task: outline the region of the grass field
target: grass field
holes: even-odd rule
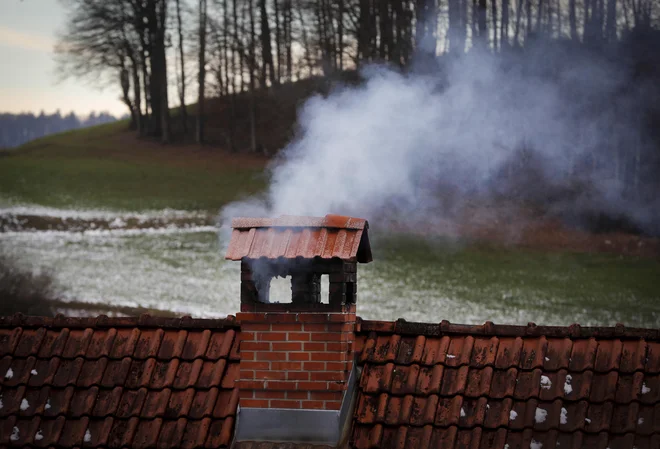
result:
[[[262,189],[265,184],[263,168],[267,161],[257,156],[232,155],[215,149],[191,146],[170,147],[138,139],[124,131],[127,125],[124,121],[111,124],[69,132],[36,140],[0,156],[0,199],[14,203],[24,203],[66,208],[95,208],[137,211],[169,208],[173,209],[218,211],[221,206],[241,195],[248,195]]]
[[[361,268],[359,313],[366,318],[434,321],[523,323],[568,324],[577,320],[583,324],[655,326],[660,318],[660,268],[658,259],[599,253],[537,250],[457,241],[443,238],[421,240],[402,235],[389,235],[371,222],[374,263]],[[261,156],[232,154],[210,147],[187,145],[165,146],[125,133],[126,124],[121,122],[40,139],[0,156],[0,204],[39,205],[57,208],[114,210],[121,215],[128,211],[176,209],[217,213],[225,203],[265,189],[267,180],[264,169],[269,161]],[[105,229],[101,232],[0,232],[0,250],[27,267],[52,272],[61,299],[76,302],[67,313],[84,313],[85,303],[93,303],[86,312],[96,314],[101,306],[122,314],[141,308],[167,313],[217,316],[237,311],[238,267],[223,260],[222,249],[212,228],[161,233],[144,230]]]

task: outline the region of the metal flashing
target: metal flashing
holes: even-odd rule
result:
[[[317,444],[339,447],[348,437],[351,426],[351,417],[355,402],[360,371],[355,364],[349,376],[348,387],[344,396],[340,410],[273,409],[238,407],[234,442],[233,447],[238,443],[247,441],[262,442],[279,442]]]

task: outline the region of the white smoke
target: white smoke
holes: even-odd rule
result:
[[[365,81],[358,86],[336,89],[326,97],[317,96],[308,100],[299,115],[297,139],[284,149],[271,167],[271,183],[265,195],[227,206],[220,214],[224,220],[235,216],[322,215],[330,213],[372,218],[391,215],[413,220],[430,220],[451,214],[458,200],[508,190],[502,186],[502,172],[514,169],[513,178],[524,178],[525,190],[543,198],[551,186],[565,186],[576,178],[576,172],[587,166],[588,199],[583,194],[558,207],[593,206],[614,208],[617,213],[636,214],[638,209],[623,201],[623,180],[612,167],[614,155],[642,142],[641,120],[636,101],[643,90],[639,87],[614,104],[611,99],[628,83],[625,71],[603,60],[581,55],[566,62],[564,53],[549,54],[539,50],[524,55],[504,57],[473,51],[430,74],[401,74],[383,67],[369,67],[362,72]],[[522,148],[537,164],[535,173],[520,165]],[[560,69],[553,65],[562,60]]]

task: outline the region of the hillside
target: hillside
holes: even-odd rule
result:
[[[256,92],[255,100],[257,106],[256,135],[259,153],[250,153],[250,99],[247,93],[239,94],[234,98],[211,98],[207,105],[207,143],[201,146],[192,142],[192,132],[183,137],[178,108],[172,108],[173,144],[163,145],[147,138],[140,138],[127,129],[128,123],[124,121],[50,136],[32,141],[14,150],[0,152],[0,198],[3,202],[37,204],[57,207],[104,208],[130,210],[160,209],[164,208],[216,211],[224,204],[238,197],[260,191],[265,185],[264,169],[272,155],[285,146],[293,137],[297,111],[310,95],[328,90],[330,83],[322,79],[309,79]],[[189,129],[194,129],[195,104],[187,107],[190,114]],[[233,113],[233,152],[230,143],[232,109]],[[350,73],[342,78],[350,79]]]

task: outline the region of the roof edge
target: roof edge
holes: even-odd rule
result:
[[[401,319],[394,321],[371,321],[358,318],[358,327],[356,333],[366,333],[373,332],[387,334],[416,335],[428,336],[459,335],[510,337],[529,337],[590,338],[618,338],[642,339],[654,341],[660,340],[660,329],[654,329],[627,327],[620,323],[612,327],[583,327],[578,324],[573,324],[567,327],[559,326],[539,326],[534,323],[529,323],[525,326],[519,325],[497,325],[489,321],[481,325],[453,324],[446,320],[437,324],[431,323],[411,322]]]
[[[240,327],[234,315],[229,315],[225,318],[221,319],[194,318],[187,316],[176,318],[159,317],[145,314],[135,317],[109,317],[105,315],[101,315],[94,317],[68,317],[58,313],[55,317],[29,316],[18,313],[11,316],[0,316],[0,328],[13,328],[17,327],[34,328],[43,327],[56,329],[67,328],[83,329],[88,328],[157,328],[186,330],[191,329],[208,329],[212,330],[237,329]]]

